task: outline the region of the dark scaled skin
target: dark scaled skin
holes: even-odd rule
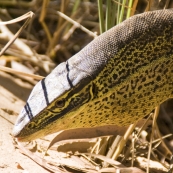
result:
[[[13,134],[22,141],[31,140],[60,130],[83,127],[90,127],[115,124],[122,126],[128,125],[135,122],[148,114],[158,105],[167,99],[173,96],[173,10],[170,9],[144,13],[133,17],[116,26],[98,37],[77,54],[64,63],[56,67],[54,71],[43,80],[36,85],[18,119],[14,128]]]

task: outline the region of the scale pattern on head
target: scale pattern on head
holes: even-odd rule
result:
[[[161,10],[147,13],[134,16],[106,32],[97,38],[77,54],[68,60],[69,71],[75,69],[75,75],[67,75],[70,77],[72,88],[71,88],[53,101],[42,111],[36,116],[21,130],[18,136],[29,139],[29,135],[35,134],[32,138],[41,136],[64,129],[97,126],[109,124],[126,125],[133,123],[151,112],[156,106],[172,96],[173,92],[173,10]],[[82,79],[74,84],[76,80],[71,80],[72,78],[76,79],[80,72],[84,72],[87,78]],[[57,103],[62,104],[59,109]]]

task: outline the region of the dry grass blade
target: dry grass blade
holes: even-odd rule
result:
[[[32,18],[34,14],[33,12],[28,12],[28,13],[16,19],[11,20],[13,21],[5,22],[1,22],[0,25],[13,24],[11,23],[19,22],[19,21],[27,19],[23,25],[14,36],[4,47],[0,52],[0,56],[5,52],[12,43],[16,40],[19,35],[27,25],[28,25]],[[2,30],[2,25],[1,28]]]
[[[26,19],[31,19],[33,17],[34,13],[30,11],[30,12],[27,13],[15,19],[9,20],[11,21],[5,21],[7,22],[2,21],[1,20],[0,25],[7,25],[16,23]]]
[[[105,156],[97,154],[87,153],[81,153],[84,154],[91,157],[96,158],[108,163],[109,164],[117,168],[122,168],[126,167],[119,162]],[[82,154],[80,153],[79,153],[80,156]]]
[[[152,131],[150,141],[148,155],[148,162],[147,169],[147,173],[149,173],[150,158],[151,151],[152,147],[152,142],[154,134],[154,128],[156,125],[156,121],[159,113],[160,107],[159,105],[157,108],[156,106],[155,112],[153,116],[154,117],[153,120],[152,128],[153,126]]]
[[[37,75],[27,73],[19,71],[6,67],[0,66],[0,70],[14,74],[22,75],[28,77],[30,77],[34,79],[40,80],[44,78],[44,77]]]
[[[109,149],[108,153],[107,153],[106,157],[111,158],[112,158],[116,149],[118,145],[122,139],[122,136],[117,135],[110,148]],[[103,163],[103,167],[107,167],[109,165],[107,163]]]
[[[136,126],[137,122],[133,124],[129,126],[129,127],[125,134],[119,143],[117,147],[113,156],[112,157],[113,159],[117,159],[117,158],[122,151],[122,149],[123,149],[125,144],[127,141],[129,137],[132,133],[132,132]]]
[[[59,11],[57,11],[58,16],[59,15],[71,23],[85,32],[89,35],[95,38],[96,36],[97,38],[97,35],[86,28],[81,25],[77,22],[73,20],[66,15],[62,13]]]
[[[138,168],[132,167],[128,167],[130,168],[122,168],[118,169],[112,168],[104,168],[99,170],[98,172],[103,173],[146,173]]]
[[[50,43],[52,39],[52,38],[48,28],[44,20],[46,15],[47,9],[48,3],[49,5],[49,0],[44,0],[43,3],[40,16],[39,20],[42,25],[44,29],[46,34],[49,41]]]

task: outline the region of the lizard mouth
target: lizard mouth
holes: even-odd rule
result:
[[[16,135],[15,138],[16,138],[18,142],[29,142],[38,138],[38,134],[36,133],[26,136],[22,136],[24,137]],[[43,134],[41,137],[44,136]],[[40,134],[39,135],[40,137]]]

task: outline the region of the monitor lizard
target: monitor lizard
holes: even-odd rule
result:
[[[21,141],[28,141],[62,130],[83,127],[90,127],[115,124],[121,126],[125,126],[135,122],[147,115],[158,105],[167,99],[173,96],[173,9],[167,9],[150,12],[146,12],[138,15],[133,16],[99,36],[86,46],[78,53],[65,62],[60,64],[45,78],[36,84],[17,120],[12,134]]]

